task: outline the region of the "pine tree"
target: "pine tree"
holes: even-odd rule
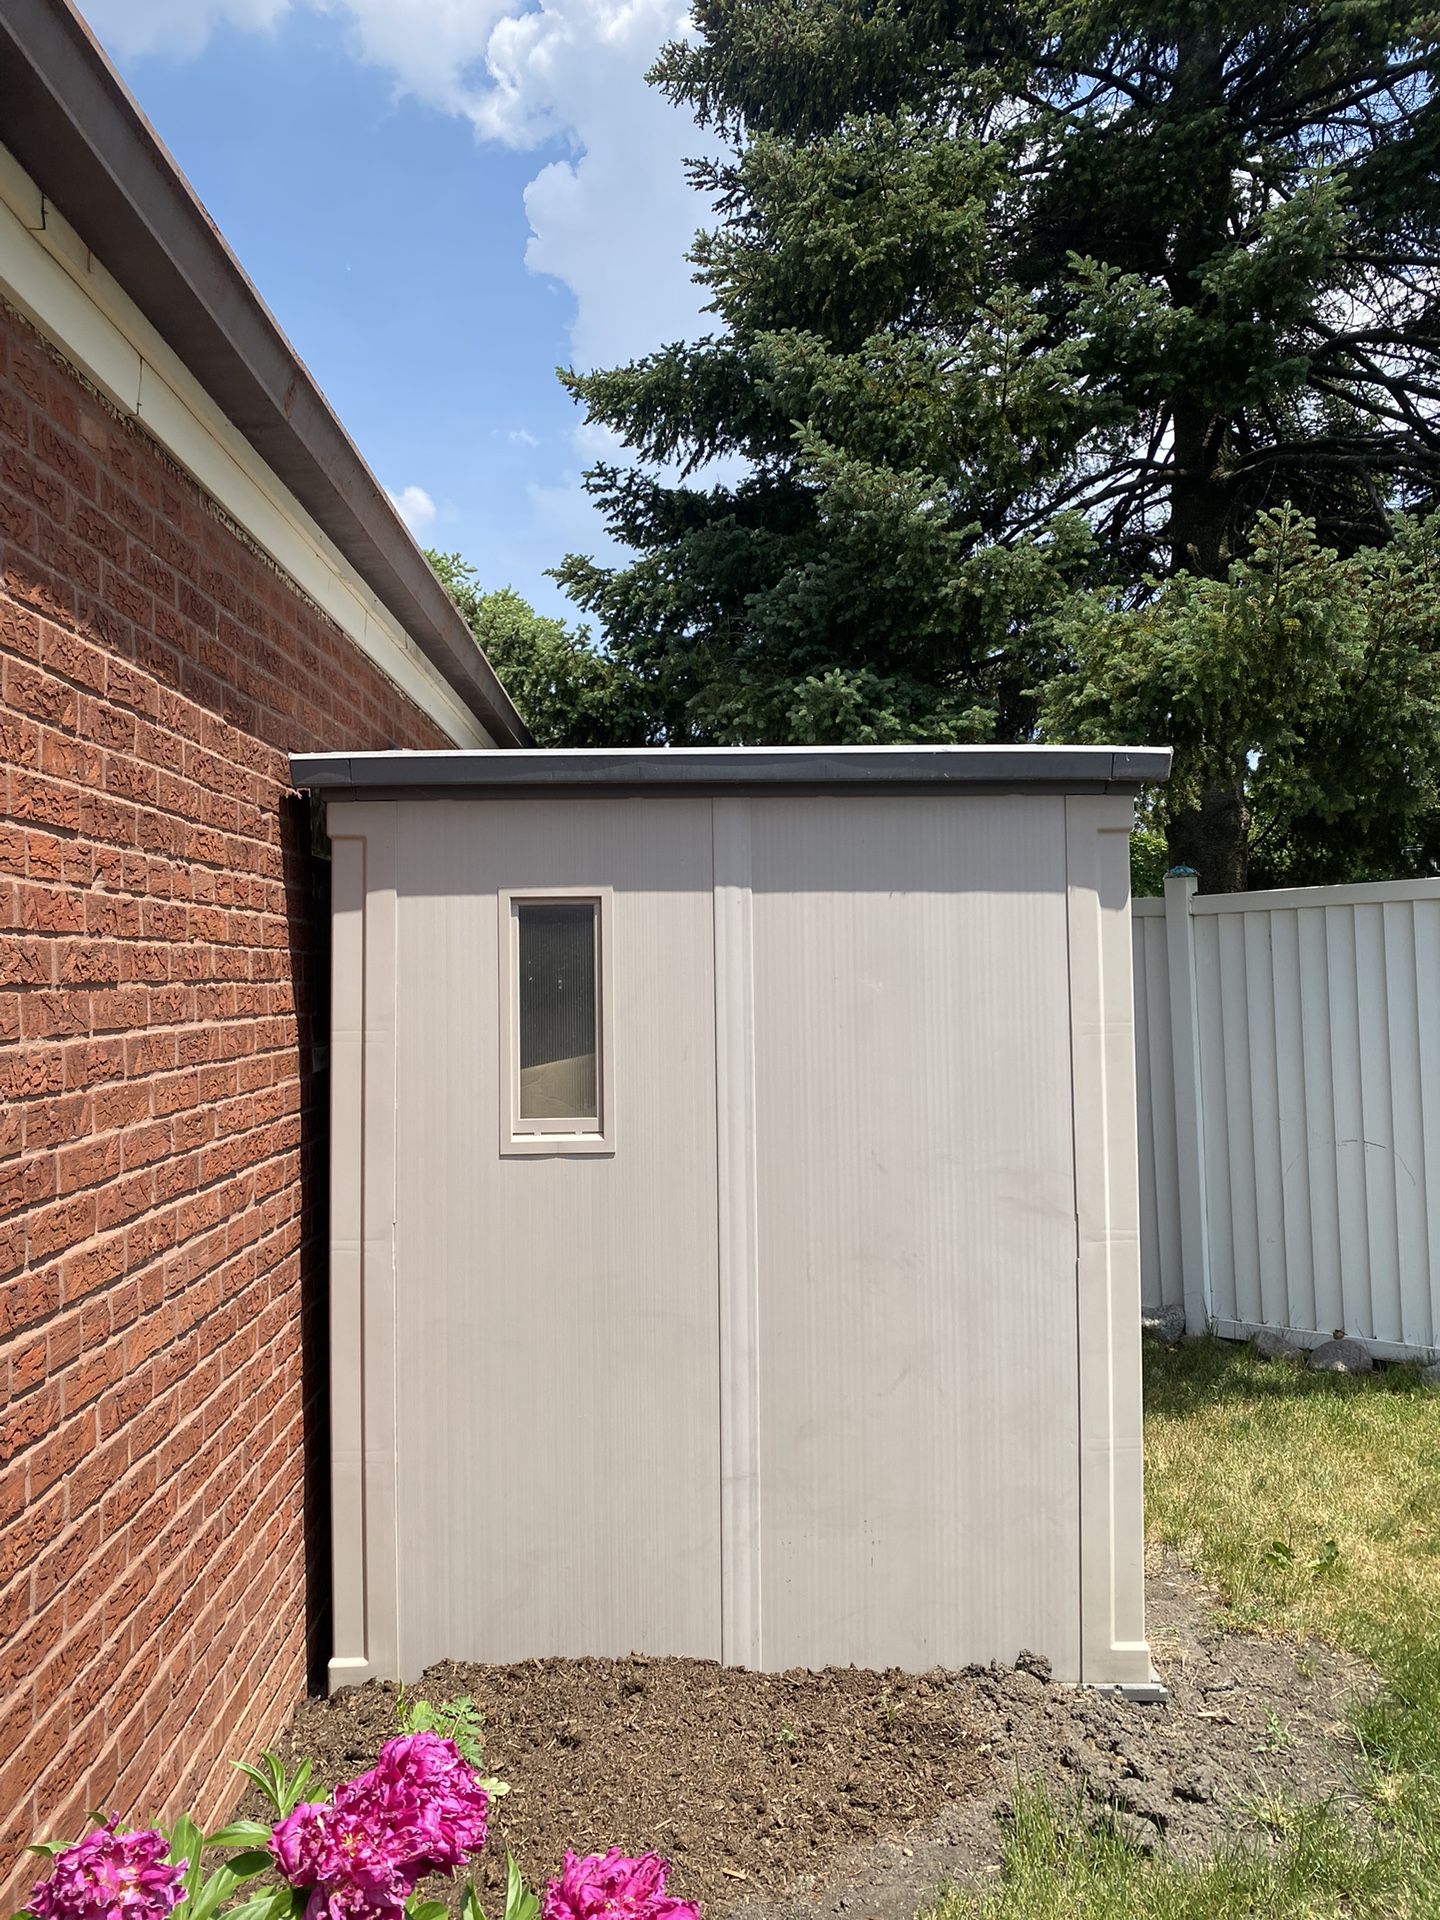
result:
[[[1147,800],[1146,828],[1186,815],[1229,776],[1237,753],[1244,757],[1249,885],[1323,884],[1435,871],[1440,859],[1440,522],[1398,517],[1385,544],[1343,556],[1319,543],[1313,522],[1287,507],[1259,514],[1243,555],[1222,580],[1180,572],[1152,581],[1144,599],[1122,608],[1107,594],[1076,594],[1058,619],[1070,668],[1045,684],[1042,697],[1044,727],[1055,738],[1082,740],[1170,738],[1177,744],[1172,779]],[[1160,874],[1133,860],[1136,881],[1156,893]]]
[[[634,562],[608,570],[572,555],[560,576],[636,674],[666,736],[720,741],[1033,738],[1045,682],[1071,665],[1057,650],[1078,587],[1137,607],[1175,572],[1220,582],[1249,552],[1258,515],[1289,501],[1341,556],[1388,540],[1397,509],[1428,510],[1440,494],[1440,111],[1433,93],[1440,20],[1418,7],[1363,0],[1320,6],[950,4],[945,0],[699,0],[696,39],[666,50],[654,79],[729,143],[726,159],[694,169],[717,214],[692,256],[714,305],[711,337],[568,382],[592,419],[616,430],[639,464],[597,466],[588,482]],[[1238,738],[1169,826],[1170,856],[1198,866],[1208,886],[1243,885],[1250,832],[1250,750]]]

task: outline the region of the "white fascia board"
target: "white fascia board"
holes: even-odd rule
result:
[[[6,149],[0,146],[0,295],[16,308],[124,415],[134,419],[340,628],[358,649],[461,748],[491,748],[493,738],[365,582],[197,381]]]

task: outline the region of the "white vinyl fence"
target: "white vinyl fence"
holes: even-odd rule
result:
[[[1137,1077],[1140,1142],[1142,1286],[1146,1307],[1183,1302],[1188,1327],[1241,1337],[1263,1327],[1285,1329],[1312,1343],[1340,1330],[1363,1338],[1380,1357],[1433,1356],[1440,1345],[1440,880],[1199,896],[1192,877],[1167,879],[1165,899],[1133,902]]]

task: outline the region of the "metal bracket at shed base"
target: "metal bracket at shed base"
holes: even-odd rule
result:
[[[1117,1697],[1135,1704],[1147,1705],[1162,1704],[1169,1700],[1169,1689],[1157,1679],[1147,1683],[1112,1683],[1096,1684],[1091,1691],[1099,1695]]]

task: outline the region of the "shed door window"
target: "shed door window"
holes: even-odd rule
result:
[[[599,902],[516,901],[514,905],[516,949],[516,1008],[518,1023],[518,1118],[521,1131],[597,1131],[600,1117],[598,1043]]]

